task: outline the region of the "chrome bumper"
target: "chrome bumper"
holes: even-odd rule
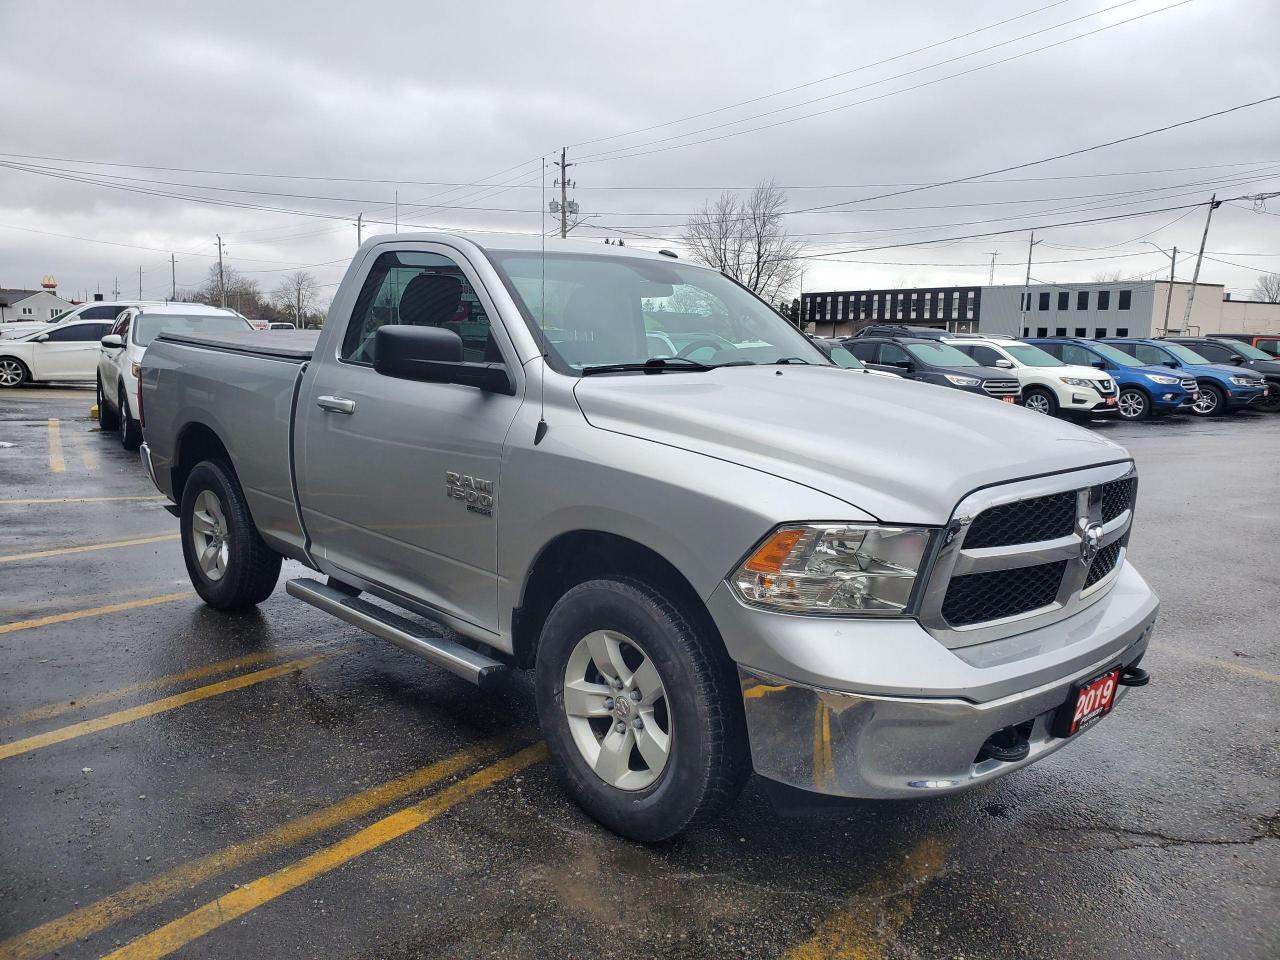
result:
[[[1135,665],[1146,651],[1157,612],[1152,608],[1147,616],[1126,630],[1122,649],[1050,682],[983,703],[957,698],[902,697],[837,691],[787,680],[738,667],[754,766],[758,774],[794,787],[825,794],[866,798],[906,798],[955,792],[1019,769],[1063,747],[1071,740],[1052,735],[1053,715],[1067,700],[1073,682],[1091,677],[1112,664]],[[983,743],[999,730],[1032,721],[1029,755],[1019,761],[977,760]],[[1117,693],[1117,704],[1129,690],[1121,686]]]
[[[150,449],[147,443],[143,442],[139,449],[139,455],[147,475],[155,487],[162,493],[166,492],[161,489],[157,479],[152,461]]]

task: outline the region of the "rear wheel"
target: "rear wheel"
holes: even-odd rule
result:
[[[21,386],[30,379],[29,371],[21,361],[11,357],[0,357],[0,388],[11,388]]]
[[[1201,417],[1208,417],[1222,414],[1226,412],[1226,397],[1221,388],[1213,384],[1207,384],[1201,383],[1199,387],[1199,398],[1193,403],[1191,410],[1194,415]]]
[[[95,383],[96,387],[96,404],[98,412],[98,421],[100,430],[104,432],[115,431],[118,427],[118,413],[110,408],[106,402],[101,380],[97,378]]]
[[[1058,403],[1056,397],[1049,391],[1039,388],[1033,387],[1025,390],[1023,394],[1023,406],[1029,410],[1051,416],[1056,415],[1058,411]]]
[[[133,419],[130,415],[127,397],[122,388],[118,395],[118,425],[121,444],[125,450],[136,451],[140,446],[143,438],[141,426],[137,420]]]
[[[750,769],[739,688],[730,662],[713,638],[674,603],[646,584],[624,579],[600,579],[575,586],[559,600],[546,620],[538,649],[535,682],[540,723],[565,788],[588,814],[619,834],[644,842],[661,841],[717,814],[735,799]]]
[[[1135,388],[1126,388],[1119,393],[1117,401],[1117,408],[1120,418],[1127,421],[1140,421],[1148,418],[1151,414],[1152,406],[1149,398],[1143,391]]]
[[[229,465],[219,461],[203,461],[193,468],[183,488],[180,512],[180,527],[184,559],[192,584],[205,603],[218,609],[235,609],[256,605],[270,596],[278,580],[282,558],[262,540],[251,517],[242,491]]]

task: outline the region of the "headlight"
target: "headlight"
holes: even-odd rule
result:
[[[1068,385],[1079,387],[1091,387],[1098,390],[1098,385],[1097,381],[1084,378],[1060,377],[1060,381]]]
[[[860,615],[893,616],[908,613],[916,578],[932,532],[925,528],[824,524],[783,526],[771,534],[732,575],[732,584],[741,598],[748,603],[777,610],[816,615]]]
[[[1155,374],[1143,374],[1147,379],[1157,384],[1170,385],[1176,384],[1180,382],[1179,378]]]
[[[131,376],[136,379],[140,377],[141,368],[139,362],[131,362]]]
[[[1230,379],[1233,384],[1240,386],[1247,386],[1256,385],[1256,381],[1252,378],[1241,376],[1231,376]]]
[[[945,374],[944,376],[948,381],[957,386],[968,387],[980,385],[980,379],[966,376]]]

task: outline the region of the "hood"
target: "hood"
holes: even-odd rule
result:
[[[1266,360],[1248,360],[1240,369],[1250,369],[1266,376],[1280,376],[1280,361]]]
[[[1112,368],[1120,371],[1124,371],[1135,374],[1148,375],[1158,375],[1168,377],[1172,377],[1178,380],[1186,379],[1186,376],[1182,370],[1172,368],[1157,366],[1139,366],[1135,367]]]
[[[1254,371],[1247,367],[1227,364],[1184,364],[1181,369],[1196,375],[1238,376],[1252,372],[1261,377],[1263,371]]]
[[[761,366],[661,375],[606,375],[580,378],[574,393],[587,421],[598,428],[682,448],[778,476],[826,493],[887,522],[942,524],[963,496],[982,486],[1129,459],[1125,449],[1084,429],[983,396],[903,379],[863,376],[824,366]],[[787,520],[842,518],[778,517]]]
[[[1054,376],[1064,376],[1097,381],[1114,379],[1111,374],[1092,367],[1069,364],[1055,367],[1028,368],[1040,370],[1051,371]]]

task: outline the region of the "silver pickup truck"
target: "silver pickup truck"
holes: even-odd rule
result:
[[[992,399],[840,368],[762,301],[723,275],[662,253],[523,237],[422,234],[378,237],[359,248],[319,334],[163,334],[145,353],[137,408],[145,428],[144,462],[157,487],[176,504],[186,565],[197,593],[216,609],[258,604],[272,592],[285,556],[323,575],[289,581],[289,594],[483,686],[518,668],[532,668],[542,733],[568,792],[593,816],[621,834],[648,841],[669,837],[730,804],[752,768],[782,795],[799,789],[849,797],[906,798],[945,794],[987,781],[1043,758],[1109,713],[1124,692],[1149,680],[1140,664],[1159,602],[1126,558],[1138,480],[1127,452],[1099,436]]]

